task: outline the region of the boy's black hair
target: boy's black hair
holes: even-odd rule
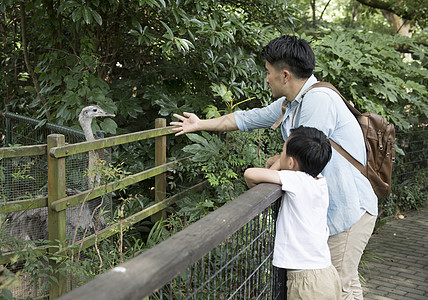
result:
[[[298,38],[295,36],[286,35],[279,37],[272,40],[263,48],[261,54],[264,60],[268,61],[273,66],[279,69],[286,68],[294,74],[298,79],[305,79],[310,77],[315,67],[315,58],[314,53],[307,41]]]
[[[298,162],[300,171],[305,172],[314,177],[318,176],[324,168],[332,156],[332,149],[328,139],[324,133],[316,128],[301,126],[295,129],[291,129],[291,133],[286,143],[286,155],[295,158]]]

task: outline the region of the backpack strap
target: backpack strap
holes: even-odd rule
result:
[[[297,108],[303,101],[303,98],[311,89],[321,87],[325,87],[330,89],[337,93],[342,99],[348,108],[353,114],[356,117],[363,115],[354,107],[353,103],[347,100],[331,83],[327,82],[317,82],[308,88],[302,96],[302,99],[298,106],[297,106],[293,116],[292,125],[293,123]],[[366,174],[366,167],[360,163],[354,158],[341,146],[331,139],[329,139],[331,146],[338,152],[363,174]],[[365,120],[365,118],[362,119]]]
[[[364,166],[360,163],[347,152],[346,150],[331,139],[329,139],[329,141],[332,147],[338,152],[346,159],[356,168],[360,171],[363,175],[366,174],[366,167]]]
[[[285,113],[287,106],[287,99],[284,99],[282,106],[282,113],[280,117],[271,127],[273,130],[277,130],[275,129],[280,125],[285,114]]]
[[[302,98],[300,102],[295,109],[293,114],[292,121],[292,125],[290,126],[293,126],[296,113],[303,100],[304,97],[311,89],[319,87],[324,87],[329,88],[336,92],[343,100],[347,106],[355,116],[358,116],[362,114],[356,109],[355,108],[352,102],[346,100],[344,97],[331,83],[327,82],[322,82],[322,81],[316,83],[312,85],[302,94]],[[271,127],[274,131],[282,122],[282,120],[285,114],[287,106],[287,99],[284,99],[284,101],[282,105],[282,113],[280,117]]]
[[[319,82],[314,84],[310,87],[308,89],[302,96],[303,97],[310,89],[318,87],[325,87],[330,89],[337,93],[342,99],[348,108],[353,114],[355,116],[361,116],[362,114],[355,108],[353,103],[345,98],[331,83],[327,82]]]

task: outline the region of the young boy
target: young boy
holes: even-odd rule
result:
[[[306,127],[300,127],[292,130],[284,145],[279,164],[279,170],[259,168],[250,168],[245,171],[244,176],[249,188],[263,182],[281,184],[284,192],[283,199],[278,216],[273,258],[273,265],[277,267],[287,269],[287,299],[322,299],[329,300],[340,299],[341,295],[340,278],[332,263],[329,248],[327,242],[329,235],[327,224],[327,211],[329,203],[328,190],[326,180],[320,173],[331,158],[332,152],[330,144],[326,136],[320,131],[314,128]]]

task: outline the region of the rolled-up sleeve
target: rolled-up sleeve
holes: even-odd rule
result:
[[[286,98],[282,97],[277,100],[268,106],[263,108],[257,108],[247,111],[238,111],[234,112],[234,115],[237,126],[240,131],[249,132],[255,129],[263,128],[267,128],[271,126],[281,117],[282,111],[282,104]]]

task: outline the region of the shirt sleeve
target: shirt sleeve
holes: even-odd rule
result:
[[[287,192],[294,193],[296,187],[300,185],[299,181],[299,172],[288,170],[279,170],[281,171],[277,171],[280,178],[282,189],[282,190]]]
[[[285,96],[277,100],[268,106],[263,108],[257,108],[247,111],[238,111],[234,112],[234,115],[237,126],[240,131],[248,132],[256,129],[263,128],[267,128],[271,126],[281,117],[282,111],[282,105],[285,100]]]

